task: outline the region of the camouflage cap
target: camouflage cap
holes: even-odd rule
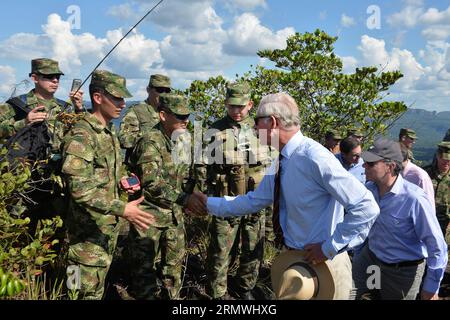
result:
[[[348,130],[347,135],[348,136],[363,137],[364,135],[361,130],[360,128],[352,128]]]
[[[239,83],[234,83],[227,85],[226,96],[225,104],[226,103],[230,105],[236,105],[243,106],[247,104],[250,100],[250,87],[248,83],[246,82],[243,82]]]
[[[343,138],[341,134],[338,130],[330,129],[329,131],[328,129],[325,135],[326,140],[327,139],[331,138],[335,140],[342,140]]]
[[[167,109],[173,113],[181,115],[187,115],[191,113],[191,112],[188,107],[187,98],[182,95],[171,93],[164,93],[160,94],[159,99],[160,107],[163,108]]]
[[[132,97],[132,96],[126,87],[126,80],[125,78],[111,72],[104,70],[96,70],[92,75],[91,81],[91,85],[94,85],[102,88],[110,94],[118,98],[128,98]]]
[[[159,74],[155,74],[150,76],[149,85],[151,87],[158,87],[171,88],[171,83],[170,78],[164,75]]]
[[[417,139],[417,136],[415,131],[411,129],[407,128],[401,128],[400,132],[400,136],[406,136],[412,139]]]
[[[448,141],[442,141],[442,142],[438,144],[438,149],[442,154],[442,158],[446,160],[450,160],[450,142]]]
[[[58,62],[54,60],[46,58],[37,58],[39,59],[35,59],[31,60],[31,71],[29,75],[34,74],[32,73],[48,75],[53,74],[57,74],[64,75],[64,74],[59,68]]]

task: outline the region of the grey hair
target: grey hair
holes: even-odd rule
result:
[[[259,104],[257,112],[257,117],[266,116],[273,116],[280,120],[281,126],[285,129],[289,129],[293,127],[298,127],[300,124],[300,119],[298,107],[296,102],[289,94],[285,93],[277,93],[273,94],[270,94],[262,98]]]

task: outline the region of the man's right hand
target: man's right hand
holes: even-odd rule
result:
[[[143,196],[137,200],[131,201],[126,204],[124,213],[123,217],[127,220],[137,228],[145,232],[151,224],[155,223],[155,219],[154,215],[143,210],[139,209],[138,205],[144,200],[144,196]]]
[[[48,118],[48,114],[45,112],[45,107],[43,106],[37,106],[30,111],[25,119],[25,124],[28,125],[41,122],[47,119]]]

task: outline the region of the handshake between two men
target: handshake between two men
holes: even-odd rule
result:
[[[207,207],[207,201],[208,197],[204,194],[200,192],[195,191],[190,195],[189,195],[185,209],[185,212],[190,215],[195,216],[205,216],[208,214]]]

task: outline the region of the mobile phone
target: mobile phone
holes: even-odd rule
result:
[[[82,80],[80,79],[73,79],[71,90],[71,91],[75,91],[79,89],[82,83]]]
[[[132,177],[128,177],[123,184],[123,186],[125,189],[129,189],[140,185],[140,183],[139,179],[135,176],[130,176]]]

